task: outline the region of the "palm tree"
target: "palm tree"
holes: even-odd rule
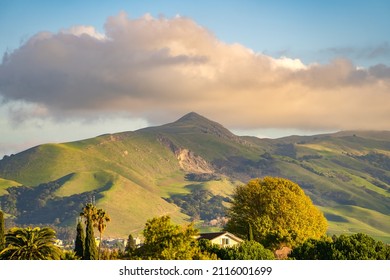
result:
[[[89,246],[91,246],[87,244],[92,237],[90,235],[89,237],[91,231],[93,232],[92,228],[90,224],[97,228],[100,234],[100,239],[97,258],[99,259],[102,240],[102,235],[107,225],[105,224],[111,220],[108,214],[102,209],[97,209],[92,203],[88,203],[83,209],[83,212],[80,213],[80,216],[85,217],[87,226],[85,250],[88,252],[86,252],[88,255]],[[94,254],[91,255],[94,256]]]
[[[54,230],[47,227],[41,228],[37,227],[33,228],[28,227],[26,228],[13,228],[5,235],[6,247],[0,254],[0,259],[15,260],[47,260],[60,259],[61,251],[54,243],[56,238]]]
[[[97,227],[98,230],[100,234],[100,239],[98,253],[98,260],[100,256],[100,255],[102,240],[102,235],[107,225],[106,222],[108,222],[111,220],[108,214],[102,209],[97,209],[94,219],[95,221],[94,226]]]
[[[82,210],[83,210],[80,214],[80,216],[86,219],[86,221],[90,219],[91,221],[96,214],[96,208],[92,203],[88,203]]]

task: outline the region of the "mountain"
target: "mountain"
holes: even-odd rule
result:
[[[95,200],[98,207],[103,208],[113,217],[106,230],[108,236],[125,236],[130,233],[137,234],[142,230],[147,219],[168,213],[176,223],[184,223],[191,219],[207,221],[211,227],[223,223],[223,209],[228,206],[229,196],[236,185],[245,183],[254,177],[275,176],[287,178],[297,182],[325,214],[329,222],[329,234],[364,232],[382,240],[390,241],[390,131],[352,131],[310,136],[293,136],[277,139],[261,139],[254,137],[242,137],[235,135],[220,124],[195,113],[189,113],[176,121],[165,125],[141,129],[136,131],[102,135],[95,138],[66,143],[41,145],[11,156],[5,156],[0,162],[0,199],[2,208],[17,224],[33,224],[48,223],[60,226],[74,225],[81,208],[87,202]]]

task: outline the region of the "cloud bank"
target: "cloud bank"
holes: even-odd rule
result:
[[[21,104],[28,109],[23,116],[22,110],[14,110],[18,121],[31,117],[64,119],[71,118],[90,118],[96,115],[121,113],[133,117],[142,117],[152,122],[168,121],[190,111],[194,111],[215,119],[232,128],[265,128],[269,127],[311,129],[390,129],[390,68],[384,64],[365,69],[357,68],[350,60],[340,59],[324,65],[317,64],[305,65],[299,60],[285,57],[275,58],[254,52],[241,44],[227,44],[221,41],[209,31],[188,18],[154,18],[148,15],[138,19],[131,19],[124,13],[106,19],[105,34],[101,34],[89,26],[77,26],[55,33],[38,33],[10,54],[5,54],[0,69],[0,95],[5,102]]]

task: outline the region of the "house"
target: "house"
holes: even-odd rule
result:
[[[210,240],[212,244],[214,244],[218,245],[222,247],[230,247],[240,243],[244,241],[240,238],[229,232],[225,231],[223,232],[203,233],[202,233],[197,237],[198,241],[200,239],[206,239]]]

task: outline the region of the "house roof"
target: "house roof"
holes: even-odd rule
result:
[[[201,233],[198,238],[199,239],[205,239],[212,240],[219,237],[224,235],[238,242],[244,241],[243,240],[231,233],[226,231],[222,231],[224,232],[219,232],[205,233]]]

